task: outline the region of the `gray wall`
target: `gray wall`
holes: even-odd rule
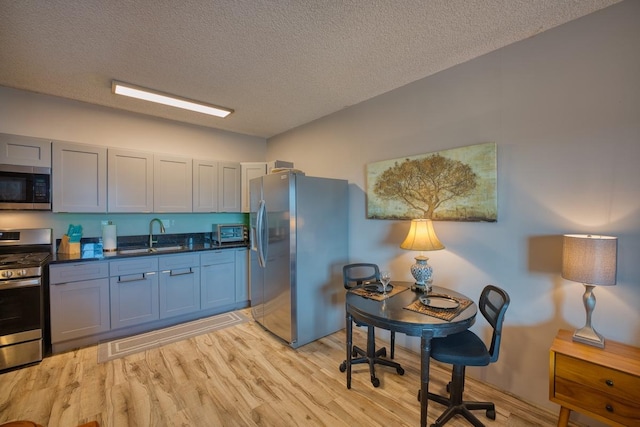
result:
[[[640,1],[626,1],[442,72],[267,140],[269,158],[288,158],[309,175],[347,178],[350,183],[350,256],[353,261],[368,260],[389,268],[397,280],[411,280],[409,269],[416,254],[398,248],[409,227],[408,221],[367,220],[365,166],[371,162],[493,141],[498,149],[498,223],[435,222],[436,231],[446,250],[428,253],[436,283],[477,298],[485,284],[492,283],[507,289],[513,300],[506,317],[503,345],[499,361],[489,368],[473,369],[468,372],[545,408],[558,409],[548,401],[549,347],[559,328],[573,330],[584,325],[583,286],[560,277],[561,235],[565,233],[593,233],[619,236],[617,287],[598,287],[593,326],[607,338],[640,346],[640,261],[640,167]],[[483,337],[489,335],[487,324],[479,318],[473,329]],[[418,351],[417,338],[398,341]],[[408,390],[407,400],[416,390]]]
[[[266,139],[196,126],[119,111],[64,99],[0,87],[0,132],[110,147],[125,148],[203,159],[230,161],[265,161]],[[139,235],[147,233],[150,219],[157,215],[171,225],[167,233],[203,232],[211,231],[211,223],[242,222],[243,216],[239,214],[160,214],[156,215],[134,214],[56,214],[52,213],[0,211],[0,228],[50,227],[54,229],[54,238],[60,238],[67,230],[69,224],[82,224],[85,237],[101,237],[101,220],[111,220],[117,225],[118,235]]]

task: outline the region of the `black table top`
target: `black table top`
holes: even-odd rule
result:
[[[466,330],[474,323],[477,312],[477,306],[475,301],[453,319],[449,321],[440,319],[429,315],[406,309],[405,308],[424,294],[408,289],[382,301],[367,298],[348,292],[346,299],[346,309],[355,319],[372,326],[403,333],[412,336],[421,336],[425,333],[433,337],[440,337]],[[443,294],[474,301],[467,296],[446,288],[433,286],[432,293]],[[391,281],[393,285],[411,288],[412,282]]]

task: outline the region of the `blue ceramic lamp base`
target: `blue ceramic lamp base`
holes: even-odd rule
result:
[[[411,288],[414,291],[427,293],[431,291],[431,287],[432,277],[433,272],[432,267],[427,264],[429,258],[425,256],[421,255],[416,257],[415,256],[416,263],[411,266],[411,273],[414,278],[416,282],[414,284]]]

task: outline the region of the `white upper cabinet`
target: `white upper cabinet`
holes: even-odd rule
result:
[[[268,164],[255,162],[245,163],[242,171],[240,162],[223,162],[204,160],[133,150],[106,147],[59,141],[54,141],[48,157],[53,160],[52,177],[53,212],[120,213],[134,213],[241,212],[241,199],[248,196],[248,191],[242,196],[242,173],[246,182],[254,177],[264,175]],[[0,133],[0,142],[5,142]]]
[[[240,199],[241,193],[241,176],[240,163],[234,162],[219,162],[218,165],[218,212],[241,212],[241,203]]]
[[[0,164],[51,168],[51,140],[15,135],[0,133]]]
[[[265,175],[267,172],[267,162],[241,162],[241,212],[250,212],[249,185],[250,180]]]
[[[153,154],[129,150],[115,149],[108,149],[108,212],[150,212],[154,211],[153,189],[154,163]]]
[[[53,212],[107,212],[107,149],[104,147],[54,141],[52,147],[52,178]]]
[[[193,159],[193,212],[218,212],[218,163],[214,161]]]
[[[193,195],[192,184],[193,177],[192,168],[192,159],[156,154],[154,157],[154,169],[153,173],[154,179],[154,212],[192,212],[192,199]]]

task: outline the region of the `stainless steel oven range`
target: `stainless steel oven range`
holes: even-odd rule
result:
[[[46,265],[52,253],[52,229],[0,229],[0,372],[43,360],[43,343],[45,319],[44,292]]]

